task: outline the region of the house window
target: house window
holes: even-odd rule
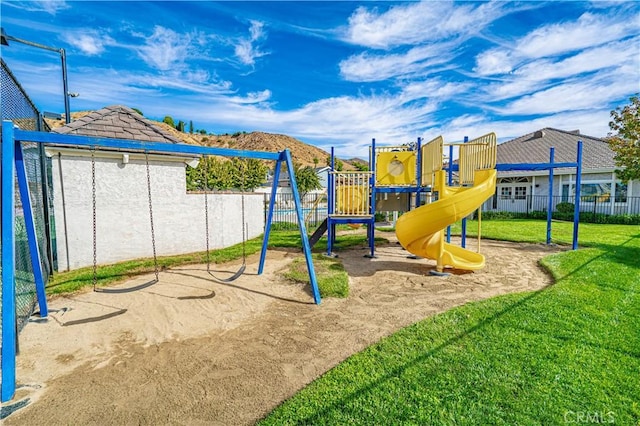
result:
[[[522,200],[526,199],[527,187],[525,186],[516,186],[515,189],[515,199]]]
[[[511,187],[502,187],[501,190],[500,198],[503,199],[511,199],[512,189]]]
[[[587,183],[581,185],[581,201],[584,202],[598,202],[596,203],[610,202],[611,198],[611,183]]]
[[[615,184],[615,202],[619,202],[623,203],[627,202],[627,184],[619,183],[619,182]]]
[[[568,184],[563,184],[562,187],[562,202],[567,202],[569,201],[570,191],[570,185]]]

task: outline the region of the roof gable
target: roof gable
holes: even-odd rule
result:
[[[64,126],[54,129],[53,132],[65,134],[124,139],[149,142],[181,143],[180,141],[168,133],[164,131],[135,111],[128,107],[120,105],[109,106],[93,112]]]
[[[590,169],[615,168],[614,153],[604,139],[581,135],[578,130],[573,132],[549,128],[545,128],[497,145],[497,163],[549,163],[550,148],[554,146],[554,162],[575,162],[577,158],[577,140],[583,141],[583,169]]]

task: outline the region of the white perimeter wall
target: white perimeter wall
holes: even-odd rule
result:
[[[120,261],[153,256],[148,201],[146,166],[143,159],[131,158],[128,164],[122,164],[122,158],[111,158],[97,157],[95,163],[96,182],[97,264],[106,264]],[[158,256],[188,253],[206,250],[204,194],[186,194],[185,163],[154,157],[150,161],[150,174],[156,247]],[[63,155],[61,159],[65,198],[63,203],[58,155],[54,153],[52,164],[53,168],[54,205],[57,245],[58,270],[75,269],[93,264],[92,219],[91,159],[86,157]],[[227,247],[242,242],[242,195],[238,193],[209,193],[209,243],[211,249]],[[263,194],[245,193],[244,198],[248,238],[255,238],[264,232],[264,217]]]

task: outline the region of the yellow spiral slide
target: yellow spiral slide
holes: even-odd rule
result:
[[[402,214],[396,223],[396,235],[401,245],[408,251],[417,256],[437,260],[437,271],[442,272],[445,266],[466,270],[480,270],[486,265],[484,255],[445,242],[443,229],[467,216],[477,209],[489,198],[495,193],[496,177],[496,169],[477,170],[474,175],[474,184],[470,187],[450,187],[445,185],[445,171],[437,171],[434,188],[439,189],[439,200]]]

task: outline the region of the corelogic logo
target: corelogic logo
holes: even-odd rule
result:
[[[568,411],[564,413],[564,419],[565,423],[582,424],[615,424],[615,413],[611,411],[592,411],[594,412],[586,411]]]

